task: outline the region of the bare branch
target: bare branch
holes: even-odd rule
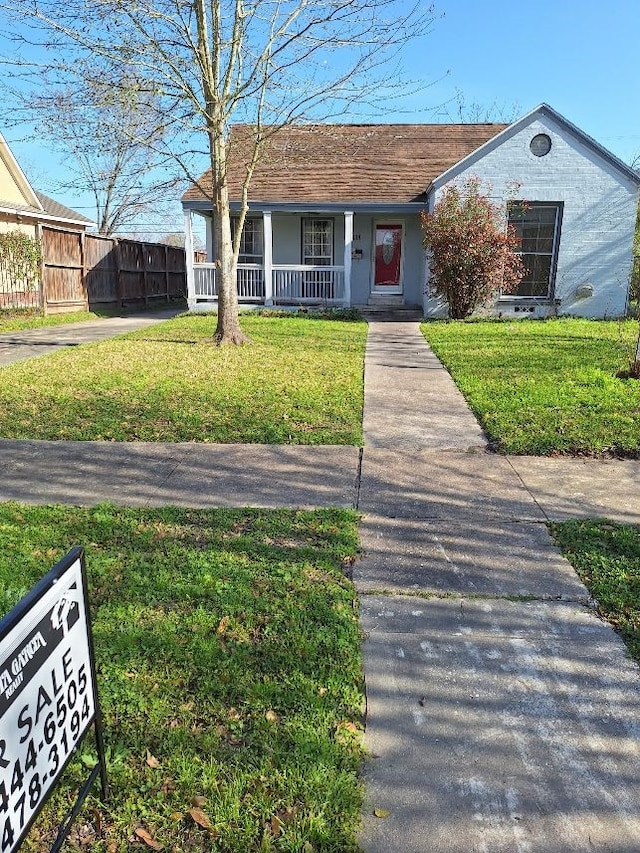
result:
[[[18,51],[5,59],[20,86],[40,90],[44,79],[49,89],[85,93],[104,85],[137,115],[135,107],[143,104],[144,121],[138,130],[125,123],[127,141],[144,146],[150,161],[146,166],[134,157],[115,157],[121,116],[114,110],[102,110],[112,128],[105,136],[118,167],[119,181],[103,184],[105,221],[114,221],[115,204],[127,205],[133,211],[139,202],[135,184],[123,177],[171,163],[207,195],[216,214],[220,257],[219,332],[224,339],[225,315],[231,315],[231,337],[237,336],[237,304],[235,281],[240,235],[239,228],[231,241],[226,166],[231,122],[251,123],[255,134],[241,190],[240,225],[244,219],[249,204],[251,180],[267,137],[293,122],[316,122],[382,104],[389,118],[389,103],[398,104],[401,90],[414,91],[417,83],[407,89],[401,58],[407,43],[428,33],[435,18],[433,8],[403,0],[64,0],[0,0],[0,13]],[[213,178],[211,187],[198,179],[206,154]],[[84,171],[90,171],[89,160],[76,149]]]

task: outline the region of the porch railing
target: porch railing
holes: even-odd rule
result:
[[[280,265],[273,265],[273,303],[342,302],[344,298],[344,267],[340,266]]]
[[[345,295],[344,266],[273,265],[270,292],[265,288],[264,268],[257,264],[239,264],[237,274],[238,296],[240,302],[264,302],[276,304],[331,303],[343,303]],[[218,293],[216,277],[217,273],[216,265],[211,263],[195,263],[194,268],[194,286],[196,302],[216,301]]]
[[[257,264],[239,264],[237,272],[238,300],[245,302],[263,302],[265,297],[264,278],[264,272],[262,266]],[[209,263],[194,264],[194,274],[195,296],[197,301],[215,301],[218,295],[217,282],[217,269],[215,264]]]

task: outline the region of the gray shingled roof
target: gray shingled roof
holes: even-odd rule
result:
[[[93,225],[94,221],[88,218],[74,210],[63,205],[40,192],[36,190],[34,191],[44,210],[47,214],[56,218],[86,223],[88,225]]]
[[[0,200],[0,206],[6,206],[13,210],[22,212],[26,215],[36,218],[42,217],[43,213],[62,222],[66,221],[86,224],[88,226],[95,225],[94,221],[88,218],[74,210],[63,205],[53,199],[38,191],[34,190],[35,194],[42,205],[42,210],[36,207],[30,205]]]

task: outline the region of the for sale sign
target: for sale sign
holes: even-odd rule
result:
[[[81,549],[73,549],[18,605],[0,624],[0,852],[7,853],[16,849],[88,728],[96,719],[97,699],[88,613],[83,555]]]

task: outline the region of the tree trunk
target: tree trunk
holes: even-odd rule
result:
[[[237,259],[234,255],[231,234],[228,189],[226,179],[226,155],[224,135],[218,131],[211,140],[214,170],[215,218],[215,242],[218,258],[218,317],[214,340],[217,345],[228,344],[240,345],[251,342],[249,337],[245,335],[240,326],[237,290]]]

